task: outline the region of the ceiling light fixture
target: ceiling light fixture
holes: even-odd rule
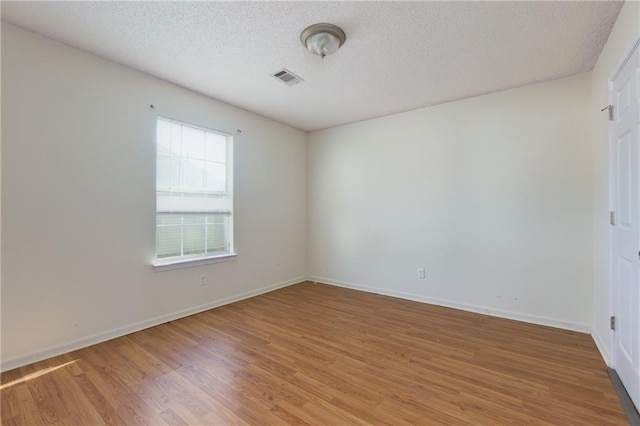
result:
[[[325,23],[320,23],[318,24],[314,24],[306,28],[301,34],[300,38],[302,43],[308,50],[322,58],[337,51],[344,43],[346,39],[346,35],[342,29],[334,25]]]

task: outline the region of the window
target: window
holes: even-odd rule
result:
[[[165,118],[158,118],[157,123],[156,219],[156,260],[153,265],[158,266],[208,259],[213,259],[233,255],[232,137],[226,134],[189,125]]]

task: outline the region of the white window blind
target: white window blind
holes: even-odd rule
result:
[[[181,262],[185,260],[206,258],[233,253],[232,146],[231,136],[211,130],[200,128],[164,118],[158,118],[157,123],[156,225],[156,258],[159,263]]]

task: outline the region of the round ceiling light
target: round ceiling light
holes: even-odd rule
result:
[[[346,36],[343,30],[334,25],[325,23],[319,23],[307,27],[301,34],[300,38],[303,45],[311,52],[323,58],[327,55],[334,53],[343,45],[346,39]]]

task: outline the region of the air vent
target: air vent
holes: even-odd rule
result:
[[[305,81],[290,71],[286,69],[281,70],[271,75],[277,79],[289,86],[293,86],[303,81]]]

